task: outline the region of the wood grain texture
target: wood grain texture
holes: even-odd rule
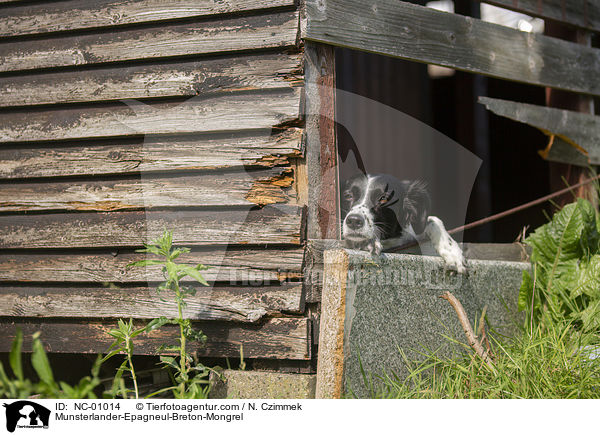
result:
[[[141,179],[125,179],[105,181],[48,182],[30,183],[4,184],[0,190],[0,212],[65,210],[94,211],[107,211],[133,209],[151,209],[159,207],[183,207],[261,205],[293,202],[295,194],[292,188],[293,176],[288,168],[273,168],[272,169],[247,172],[233,172],[226,175],[209,173],[205,175],[190,175],[166,178],[146,176]]]
[[[111,62],[181,56],[200,55],[272,48],[292,47],[296,45],[298,34],[298,13],[293,11],[254,16],[245,16],[213,21],[187,23],[183,24],[164,24],[155,28],[112,31],[107,33],[60,37],[9,42],[0,45],[0,71],[19,71],[80,65],[101,64]]]
[[[241,346],[245,358],[270,358],[300,360],[310,359],[310,347],[308,318],[274,318],[256,325],[251,325],[216,322],[200,322],[194,325],[207,336],[207,343],[203,346],[193,342],[189,343],[190,352],[197,351],[199,356],[210,357],[228,357],[239,358]],[[0,343],[0,352],[9,352],[18,327],[23,331],[24,340],[23,351],[31,352],[31,335],[37,331],[41,332],[40,338],[48,352],[57,353],[106,353],[113,339],[106,333],[110,330],[116,328],[116,322],[87,321],[82,323],[59,321],[46,320],[42,321],[18,322],[4,320],[0,325],[0,333],[4,338]],[[136,339],[134,354],[141,355],[155,355],[161,344],[175,345],[180,330],[175,326],[166,326],[147,334],[141,334]],[[136,323],[140,328],[142,323]]]
[[[557,21],[584,29],[597,32],[600,31],[600,4],[595,0],[484,0],[487,3],[545,19]]]
[[[100,287],[46,287],[0,287],[0,316],[17,317],[72,318],[124,318],[145,319],[163,316],[174,318],[178,317],[178,308],[171,295],[163,291],[159,296],[155,289],[144,287],[123,287],[113,286],[104,288]],[[266,316],[284,312],[301,313],[303,309],[301,284],[287,284],[281,286],[259,287],[197,287],[197,294],[186,297],[186,306],[183,312],[183,317],[195,320],[216,320],[254,323]]]
[[[7,107],[49,104],[90,102],[167,97],[176,97],[204,95],[211,93],[283,88],[302,84],[301,56],[292,54],[255,54],[253,55],[208,59],[203,61],[151,64],[140,66],[105,67],[85,70],[6,77],[0,77],[0,106]]]
[[[24,254],[5,251],[0,255],[0,281],[19,282],[48,282],[59,283],[63,282],[130,283],[161,282],[165,279],[159,266],[137,267],[127,267],[131,262],[146,259],[144,254],[134,253],[72,253],[68,254],[51,252]],[[244,284],[267,285],[287,279],[300,277],[304,251],[299,248],[270,250],[252,249],[236,250],[223,248],[200,251],[194,251],[181,257],[181,262],[195,265],[199,263],[211,267],[201,273],[207,280],[213,282],[224,282]]]
[[[531,33],[527,33],[471,18],[393,0],[379,0],[374,3],[357,0],[307,0],[308,23],[306,39],[314,41],[438,65],[520,82],[600,96],[600,50],[584,47],[570,42]]]
[[[555,140],[546,159],[583,166],[591,164],[600,164],[600,117],[588,114],[554,108],[533,105],[484,97],[480,97],[479,101],[495,114],[538,128],[547,135],[555,135],[559,140]],[[583,148],[588,154],[586,155],[577,150],[575,146]]]
[[[174,243],[185,246],[252,244],[256,245],[275,244],[300,244],[302,220],[302,208],[291,206],[268,206],[258,209],[159,211],[151,212],[69,213],[0,216],[0,249],[14,249],[110,247],[139,247],[161,236],[165,227],[174,233]]]
[[[124,104],[96,107],[40,110],[36,111],[26,110],[0,113],[0,142],[16,142],[95,138],[152,134],[176,134],[206,132],[228,132],[249,129],[269,129],[277,125],[295,120],[299,117],[300,89],[294,88],[285,91],[274,93],[246,93],[204,98],[195,98],[179,103],[162,103],[149,105],[131,100],[128,106]]]
[[[6,37],[104,27],[112,27],[130,24],[145,23],[176,19],[205,17],[213,15],[245,12],[278,7],[294,7],[294,0],[246,0],[242,1],[222,0],[123,0],[119,1],[109,0],[71,0],[62,2],[36,4],[8,9],[0,17],[0,37]]]
[[[43,145],[32,144],[26,147],[0,148],[0,178],[9,179],[24,179],[40,177],[117,175],[172,171],[256,168],[267,168],[288,164],[288,157],[302,157],[302,128],[289,128],[280,133],[271,135],[269,131],[257,132],[252,135],[235,133],[206,135],[194,135],[163,137],[135,138],[89,142]]]

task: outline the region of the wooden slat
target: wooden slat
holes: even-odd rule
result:
[[[584,29],[597,32],[600,32],[600,5],[597,0],[484,0],[487,3],[545,19],[548,19],[561,22]]]
[[[308,21],[306,39],[329,44],[449,67],[515,81],[596,95],[600,95],[600,51],[557,39],[525,32],[463,16],[443,12],[394,0],[380,0],[375,4],[358,0],[307,0]]]
[[[214,174],[161,178],[147,176],[142,179],[130,179],[103,181],[4,184],[0,190],[0,212],[53,210],[106,211],[163,207],[183,207],[257,205],[291,202],[295,196],[292,187],[293,179],[291,172],[286,168],[273,168],[273,169],[245,172],[234,172],[226,174]]]
[[[139,173],[192,170],[232,169],[270,167],[287,164],[287,157],[302,157],[302,129],[291,128],[271,136],[268,131],[251,136],[245,135],[197,135],[193,136],[136,138],[97,142],[93,143],[44,146],[31,145],[27,147],[0,148],[0,178],[9,179],[24,179],[40,177],[139,174]]]
[[[0,142],[15,142],[94,138],[148,134],[175,134],[205,132],[222,132],[249,129],[269,129],[276,125],[295,120],[299,116],[300,88],[294,88],[282,92],[274,93],[246,93],[204,98],[193,98],[181,103],[165,103],[149,105],[136,102],[129,107],[123,104],[107,107],[76,108],[35,111],[18,111],[0,114]]]
[[[294,0],[246,0],[242,1],[186,0],[72,0],[53,3],[46,3],[17,7],[5,10],[0,19],[0,37],[5,37],[38,34],[43,33],[103,27],[112,27],[121,25],[152,22],[184,18],[203,17],[220,14],[235,13],[280,7],[289,7],[294,5]]]
[[[584,166],[591,164],[600,164],[600,117],[588,114],[503,100],[484,97],[480,97],[479,101],[495,114],[536,127],[548,135],[557,135],[546,159],[556,161]],[[587,152],[587,156],[576,149],[573,145],[583,148]]]
[[[174,232],[174,243],[186,246],[224,245],[231,244],[300,244],[302,208],[290,206],[268,207],[259,209],[164,211],[152,212],[136,211],[132,212],[86,213],[19,215],[0,216],[0,249],[21,248],[33,249],[38,248],[132,247],[140,247],[144,244],[159,237],[166,228]]]
[[[107,67],[77,71],[64,71],[56,73],[34,74],[12,77],[0,77],[0,105],[5,107],[30,105],[106,101],[114,100],[185,96],[193,97],[197,95],[218,92],[282,88],[300,84],[301,55],[259,54],[255,55],[209,59],[199,62],[182,62],[166,64],[153,64],[138,66]]]
[[[193,342],[189,344],[189,351],[197,351],[200,356],[213,357],[228,357],[239,358],[242,345],[244,358],[269,358],[303,360],[310,359],[310,347],[308,318],[273,318],[259,325],[241,325],[217,322],[200,322],[195,327],[202,330],[207,337],[207,343],[203,346]],[[0,334],[4,337],[0,342],[0,352],[9,352],[17,329],[22,329],[24,336],[24,352],[31,352],[31,335],[37,331],[41,332],[40,338],[49,352],[60,353],[106,353],[113,340],[106,332],[117,327],[115,322],[87,322],[83,323],[65,322],[10,322],[0,323]],[[134,354],[155,354],[162,344],[175,345],[180,332],[176,326],[166,326],[147,334],[142,334],[135,338]]]
[[[144,319],[163,316],[177,318],[178,308],[171,295],[163,291],[159,296],[154,288],[132,287],[120,288],[115,286],[103,288],[75,287],[64,287],[56,288],[46,287],[0,287],[0,316],[20,317],[71,318],[127,318]],[[214,320],[256,323],[265,316],[285,312],[302,313],[302,284],[287,284],[281,286],[259,287],[198,287],[196,295],[186,297],[186,306],[183,313],[184,317],[196,320]]]
[[[92,282],[101,283],[120,282],[124,283],[157,282],[164,280],[161,268],[157,266],[126,268],[131,262],[145,259],[146,255],[135,253],[113,254],[97,253],[81,254],[73,253],[67,254],[50,252],[30,254],[14,254],[4,251],[0,256],[0,281],[19,282]],[[260,250],[256,249],[234,250],[223,249],[189,253],[181,258],[181,262],[192,264],[201,263],[211,267],[201,273],[209,281],[227,282],[244,284],[251,280],[257,285],[267,285],[290,277],[295,278],[300,276],[303,257],[303,249]]]
[[[47,39],[6,42],[0,46],[0,71],[17,71],[78,65],[100,64],[110,62],[217,53],[295,46],[298,34],[298,12],[280,12],[267,15],[239,17],[208,22],[162,25],[155,28],[114,31],[109,33],[59,37]]]

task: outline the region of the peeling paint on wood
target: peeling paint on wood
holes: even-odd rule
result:
[[[62,213],[23,215],[8,215],[0,216],[0,249],[80,248],[93,247],[139,247],[159,237],[167,227],[173,234],[175,244],[186,246],[229,245],[242,244],[264,245],[281,244],[299,244],[302,221],[302,207],[279,205],[275,207],[268,206],[258,209],[212,210],[179,210],[94,213]]]
[[[256,325],[233,325],[229,323],[213,322],[201,322],[193,325],[207,335],[207,343],[203,346],[195,342],[189,343],[189,350],[203,357],[228,357],[239,358],[242,346],[244,358],[270,358],[300,360],[310,359],[310,344],[308,336],[308,318],[274,318]],[[40,338],[48,352],[57,353],[106,353],[113,340],[106,332],[116,327],[116,322],[87,321],[83,323],[46,320],[42,321],[16,321],[0,322],[0,333],[4,338],[0,343],[0,352],[9,352],[18,327],[22,330],[24,338],[23,351],[31,352],[31,335],[37,331],[41,332]],[[168,325],[148,334],[141,334],[136,339],[134,354],[139,355],[156,354],[162,344],[174,345],[179,335],[178,326]],[[134,322],[137,327],[142,327],[142,322]]]
[[[163,293],[159,295],[154,288],[140,287],[121,287],[114,285],[103,287],[0,287],[0,316],[17,317],[90,318],[132,318],[137,319],[178,316],[178,307],[169,295]],[[196,287],[197,293],[186,298],[186,306],[183,313],[184,318],[196,320],[217,320],[255,323],[267,315],[281,314],[282,312],[301,313],[303,309],[301,297],[302,289],[300,284],[286,284],[281,286],[261,287]]]
[[[297,41],[299,20],[297,11],[273,13],[269,15],[235,17],[216,21],[206,21],[181,24],[163,24],[159,27],[150,29],[114,30],[107,33],[59,37],[48,39],[36,39],[14,42],[6,42],[0,45],[0,71],[19,71],[59,67],[97,64],[144,59],[154,59],[176,56],[202,55],[258,49],[295,47]]]
[[[235,13],[271,8],[294,6],[294,0],[246,0],[242,1],[220,0],[83,0],[69,0],[49,4],[45,3],[10,8],[6,15],[0,18],[0,37],[7,37],[74,30],[107,27],[113,28],[122,25],[154,22],[173,19],[203,17],[220,14]]]
[[[0,177],[9,179],[85,175],[107,175],[190,170],[202,170],[283,166],[289,164],[288,157],[302,157],[302,129],[293,128],[271,136],[269,131],[249,136],[234,133],[222,135],[204,135],[169,137],[137,138],[69,144],[63,144],[8,148],[0,148]]]

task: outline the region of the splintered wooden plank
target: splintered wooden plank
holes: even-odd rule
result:
[[[71,0],[52,3],[43,3],[11,8],[5,11],[4,16],[0,17],[0,36],[5,37],[104,27],[112,27],[122,25],[186,18],[204,17],[219,14],[236,13],[278,7],[294,6],[294,0],[246,0],[242,1],[192,0]]]
[[[188,343],[189,351],[205,357],[230,357],[239,358],[241,347],[245,358],[268,358],[302,360],[310,359],[309,321],[305,318],[274,318],[257,325],[236,324],[219,322],[201,322],[193,325],[208,337],[205,346],[195,342]],[[116,327],[116,322],[104,321],[96,321],[81,323],[62,321],[46,321],[17,322],[4,320],[0,325],[0,334],[4,337],[0,342],[0,352],[9,352],[18,327],[24,334],[23,352],[30,352],[32,344],[31,337],[34,332],[41,331],[40,338],[48,352],[57,353],[106,353],[113,340],[106,332]],[[160,345],[176,345],[180,330],[174,325],[169,325],[152,332],[138,335],[135,340],[134,354],[143,355],[157,354]],[[141,327],[143,322],[135,322],[137,327]]]
[[[293,206],[269,206],[259,209],[160,211],[151,212],[137,211],[130,212],[11,215],[0,216],[0,249],[28,248],[140,247],[144,244],[161,236],[166,227],[174,233],[174,242],[184,246],[229,245],[240,244],[299,244],[302,221],[302,208]]]
[[[281,88],[301,84],[301,56],[292,54],[260,54],[256,55],[240,56],[165,64],[154,64],[139,66],[106,67],[95,69],[6,77],[0,77],[0,105],[5,107],[31,105],[86,102],[183,96],[194,96],[208,93]]]
[[[269,129],[274,126],[295,120],[299,117],[300,87],[274,93],[253,93],[231,94],[205,98],[193,98],[180,103],[143,104],[139,102],[131,102],[129,106],[123,104],[108,106],[82,108],[52,109],[36,111],[26,110],[0,113],[0,142],[15,142],[94,138],[151,134],[174,134],[208,132],[227,132],[249,129]]]
[[[106,33],[81,35],[7,42],[0,45],[0,71],[18,71],[47,68],[108,63],[113,62],[179,56],[199,55],[295,46],[297,41],[299,20],[297,11],[272,13],[267,15],[237,17],[215,21],[206,21],[181,24],[165,24],[152,28],[113,31]]]
[[[0,178],[8,179],[84,175],[110,175],[189,170],[200,170],[271,167],[288,163],[287,157],[302,157],[302,128],[289,128],[280,133],[272,135],[270,131],[254,132],[252,136],[239,134],[197,135],[166,137],[138,137],[117,140],[62,144],[8,148],[0,148]]]
[[[15,254],[4,251],[0,256],[0,281],[19,282],[87,282],[106,283],[119,282],[126,283],[157,282],[165,280],[160,266],[136,267],[127,267],[131,262],[156,257],[138,253],[73,253],[67,254],[50,252],[30,254]],[[258,285],[267,285],[289,278],[300,277],[304,250],[298,248],[290,249],[264,250],[254,249],[234,250],[224,248],[205,251],[195,251],[180,257],[182,263],[196,264],[201,263],[211,268],[201,272],[208,281],[213,281]]]
[[[549,160],[585,166],[592,164],[600,164],[600,117],[588,114],[558,109],[484,97],[480,97],[479,101],[495,114],[536,127],[549,136],[556,136],[548,154],[543,156]]]
[[[435,10],[394,0],[380,0],[375,3],[358,0],[307,0],[308,19],[306,39],[411,60],[428,63],[520,82],[595,95],[600,95],[600,50],[541,35],[525,32],[467,17]]]
[[[596,0],[490,0],[484,0],[487,3],[545,19],[557,21],[592,31],[600,32],[600,3]]]
[[[257,205],[291,202],[295,197],[292,189],[293,177],[289,168],[274,168],[247,172],[243,171],[221,174],[190,175],[164,178],[147,176],[141,179],[124,179],[104,181],[74,181],[4,184],[0,190],[0,212],[53,210],[106,211],[132,209],[151,209],[159,207],[183,207]]]
[[[110,287],[0,287],[0,316],[19,317],[86,318],[125,318],[144,319],[164,316],[174,318],[178,317],[178,308],[172,295],[165,292],[158,294],[155,289],[144,287],[119,287],[114,285]],[[195,320],[215,320],[245,322],[257,322],[265,316],[284,312],[301,313],[302,308],[302,283],[263,287],[196,287],[197,293],[186,297],[186,305],[183,311],[183,317]]]

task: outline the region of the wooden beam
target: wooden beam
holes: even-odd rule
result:
[[[174,243],[185,246],[194,246],[252,244],[256,245],[275,244],[285,244],[296,245],[300,243],[302,222],[302,208],[294,206],[268,206],[258,209],[193,210],[165,211],[146,211],[95,213],[67,213],[23,215],[0,215],[0,249],[81,248],[141,247],[145,243],[160,237],[166,227],[174,232]]]
[[[190,175],[175,177],[146,176],[141,179],[124,179],[105,181],[71,181],[4,184],[0,190],[0,212],[10,212],[62,210],[95,211],[108,211],[132,209],[151,209],[159,207],[244,206],[294,202],[295,194],[292,188],[293,178],[290,168],[273,168],[249,172],[233,172],[226,175],[210,173],[202,175]]]
[[[160,266],[137,267],[127,268],[128,264],[132,262],[155,257],[137,253],[75,253],[38,252],[29,254],[15,253],[4,250],[0,256],[0,281],[9,282],[40,282],[52,283],[75,282],[116,283],[135,283],[160,282],[165,279]],[[224,282],[244,284],[269,285],[289,278],[300,278],[304,251],[298,248],[288,249],[223,249],[198,250],[180,257],[181,262],[194,265],[200,263],[210,267],[202,273],[206,280],[213,282]]]
[[[114,285],[107,287],[48,287],[0,287],[0,316],[13,317],[64,318],[123,318],[146,319],[164,316],[174,318],[178,317],[178,308],[172,296],[166,292],[157,293],[155,288],[139,287],[119,287]],[[196,287],[197,293],[186,298],[186,306],[183,312],[183,317],[195,320],[211,320],[245,322],[255,323],[266,316],[287,312],[300,314],[303,310],[302,287],[300,283],[266,287]]]
[[[471,18],[439,11],[394,0],[380,0],[375,4],[358,0],[307,0],[308,22],[306,39],[410,60],[434,64],[504,79],[600,96],[600,50],[549,37],[524,32]]]
[[[591,31],[600,32],[600,4],[595,0],[577,0],[573,1],[557,0],[479,0],[486,3],[545,19],[553,20]]]
[[[495,114],[536,127],[549,136],[556,135],[561,141],[553,144],[550,152],[547,156],[548,160],[577,164],[600,164],[600,141],[598,137],[600,130],[600,117],[583,113],[515,102],[484,97],[480,97],[479,101]],[[575,148],[580,147],[587,151],[587,156]],[[579,156],[576,161],[572,160],[575,156]]]
[[[147,23],[184,18],[197,18],[223,14],[229,14],[281,7],[294,7],[294,0],[248,0],[242,1],[186,0],[129,0],[125,1],[105,0],[70,0],[53,3],[45,3],[16,7],[6,10],[4,15],[0,20],[0,37],[8,37],[106,27],[115,27],[130,24]]]
[[[119,175],[174,171],[267,168],[289,165],[289,157],[303,157],[302,140],[303,129],[290,128],[273,135],[269,131],[241,134],[232,133],[222,134],[208,134],[162,137],[137,137],[125,139],[46,144],[42,145],[30,144],[26,147],[0,148],[0,179],[27,179],[41,177]]]
[[[0,71],[10,72],[48,68],[100,64],[112,62],[180,56],[201,55],[273,48],[293,47],[297,44],[299,19],[296,11],[278,12],[267,15],[235,17],[221,20],[180,24],[166,24],[150,29],[142,28],[138,29],[113,31],[100,34],[86,34],[43,39],[34,39],[3,43],[0,47]]]
[[[215,322],[203,322],[193,325],[207,335],[207,342],[204,346],[196,342],[189,343],[189,350],[203,357],[222,357],[239,358],[241,348],[245,358],[268,358],[302,360],[310,359],[309,323],[306,318],[274,318],[257,325],[250,325]],[[106,332],[116,328],[116,322],[104,321],[95,321],[82,323],[62,321],[24,321],[16,322],[12,320],[0,322],[0,333],[4,338],[0,343],[0,352],[9,352],[18,327],[23,331],[24,339],[23,348],[24,352],[31,352],[31,335],[38,331],[42,332],[40,338],[48,352],[57,353],[106,353],[113,340]],[[135,339],[134,355],[153,355],[158,353],[158,349],[162,344],[174,345],[179,335],[179,327],[171,325],[163,327],[148,334],[141,334]],[[136,322],[136,326],[142,326],[141,322]]]
[[[247,129],[270,129],[277,125],[294,121],[299,117],[300,88],[294,88],[274,93],[237,93],[206,98],[191,99],[177,103],[162,103],[150,105],[134,102],[130,108],[123,104],[116,104],[112,106],[97,106],[85,108],[68,108],[34,111],[28,109],[0,113],[0,142],[16,142],[39,141],[126,136],[138,136],[146,134],[179,134],[205,132],[229,132]]]
[[[106,67],[73,71],[66,71],[5,77],[0,77],[0,106],[7,107],[56,104],[65,103],[82,103],[119,100],[193,96],[227,92],[285,88],[302,84],[300,54],[277,54],[256,54],[231,57],[223,57],[195,61],[113,67]]]

